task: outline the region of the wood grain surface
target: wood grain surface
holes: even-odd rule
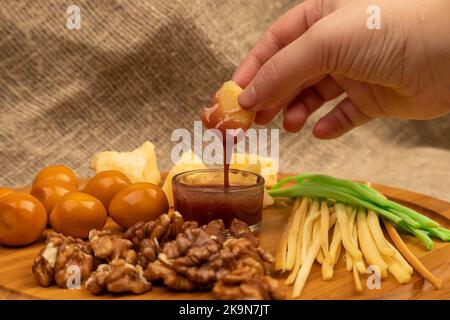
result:
[[[381,281],[381,288],[370,290],[366,288],[362,293],[357,293],[354,289],[352,274],[345,270],[345,264],[342,257],[336,267],[333,279],[326,282],[321,279],[321,269],[319,264],[314,264],[302,295],[301,299],[450,299],[450,244],[435,240],[433,251],[427,251],[414,237],[404,236],[404,240],[412,251],[430,271],[443,280],[443,287],[439,290],[434,289],[431,284],[425,281],[415,272],[409,284],[399,285],[391,275]],[[110,295],[94,296],[84,289],[75,290],[61,289],[56,287],[42,288],[36,282],[31,270],[32,261],[44,244],[41,241],[30,246],[22,248],[14,248],[0,247],[0,299],[165,299],[212,299],[210,292],[182,293],[172,292],[160,287],[154,287],[152,291],[142,295]],[[433,218],[446,227],[450,227],[450,203],[423,195],[400,189],[378,185],[373,186],[389,197],[405,204]],[[274,253],[290,213],[292,203],[288,201],[278,201],[275,205],[264,211],[262,225],[259,235],[262,247]],[[120,228],[110,220],[106,227],[113,229]],[[283,280],[287,275],[278,275],[279,279]],[[364,288],[366,278],[362,277]]]

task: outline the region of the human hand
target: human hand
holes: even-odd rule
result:
[[[345,93],[346,97],[314,125],[313,133],[316,137],[325,139],[336,138],[352,129],[378,117],[391,116],[406,119],[429,119],[444,115],[450,111],[450,21],[447,16],[450,11],[450,0],[430,0],[425,2],[418,0],[307,0],[286,13],[269,28],[236,71],[232,79],[246,89],[239,97],[239,103],[245,109],[258,111],[255,122],[263,125],[269,123],[280,110],[284,110],[283,126],[287,131],[298,132],[304,125],[308,117],[325,103]],[[379,6],[381,15],[381,29],[369,29],[367,25],[368,7],[375,4]]]

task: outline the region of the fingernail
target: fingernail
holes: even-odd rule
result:
[[[258,102],[258,98],[254,87],[253,85],[249,87],[248,87],[239,95],[238,100],[240,106],[245,109],[250,109],[254,107],[255,107]]]

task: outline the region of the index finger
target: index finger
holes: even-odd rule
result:
[[[263,35],[254,47],[239,66],[233,75],[232,79],[242,87],[245,88],[253,78],[264,63],[268,61],[272,56],[299,37],[315,23],[323,17],[331,12],[331,5],[332,1],[320,0],[307,0],[290,10],[279,18]]]

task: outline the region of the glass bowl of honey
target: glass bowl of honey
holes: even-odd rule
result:
[[[223,219],[226,229],[230,226],[232,220],[235,218],[245,222],[249,225],[252,231],[257,231],[260,227],[262,216],[264,189],[264,178],[257,174],[250,172],[234,169],[230,169],[226,171],[222,168],[215,169],[203,169],[184,172],[174,176],[172,182],[173,186],[174,204],[174,209],[182,215],[185,221],[192,220],[198,221],[201,224],[205,224],[212,220],[219,219]],[[224,183],[226,174],[228,174],[228,184]]]

